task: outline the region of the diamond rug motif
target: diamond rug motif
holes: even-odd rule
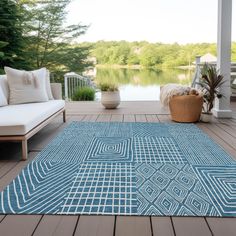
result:
[[[34,160],[25,167],[22,171],[0,194],[0,213],[31,214],[71,214],[118,215],[146,215],[169,216],[236,216],[236,161],[196,126],[191,124],[130,123],[101,123],[73,122],[62,131]]]

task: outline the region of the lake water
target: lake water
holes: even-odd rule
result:
[[[172,69],[157,71],[159,70],[145,69],[125,69],[101,68],[97,68],[95,80],[96,83],[105,82],[110,82],[115,83],[119,85],[120,95],[122,101],[138,101],[159,100],[160,92],[160,86],[169,83],[175,83],[187,85],[190,85],[193,77],[193,72],[188,70],[180,70]],[[98,91],[96,98],[100,100],[101,95]]]

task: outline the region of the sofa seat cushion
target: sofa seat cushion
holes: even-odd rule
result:
[[[0,136],[15,135],[24,135],[42,122],[61,109],[65,107],[65,100],[49,100],[51,101],[40,103],[23,104],[17,105],[11,105],[0,108]]]

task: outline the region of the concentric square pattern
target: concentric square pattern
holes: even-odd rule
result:
[[[113,137],[94,137],[88,150],[85,156],[85,160],[83,161],[100,162],[132,162],[133,158],[133,156],[131,146],[131,139],[129,138]]]

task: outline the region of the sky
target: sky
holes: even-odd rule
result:
[[[146,41],[153,42],[172,43],[176,42],[181,44],[203,42],[217,42],[217,0],[73,0],[68,7],[67,25],[80,22],[83,24],[91,25],[85,35],[79,37],[79,42],[95,42],[99,40],[108,40]],[[236,0],[233,1],[232,40],[236,41]]]

